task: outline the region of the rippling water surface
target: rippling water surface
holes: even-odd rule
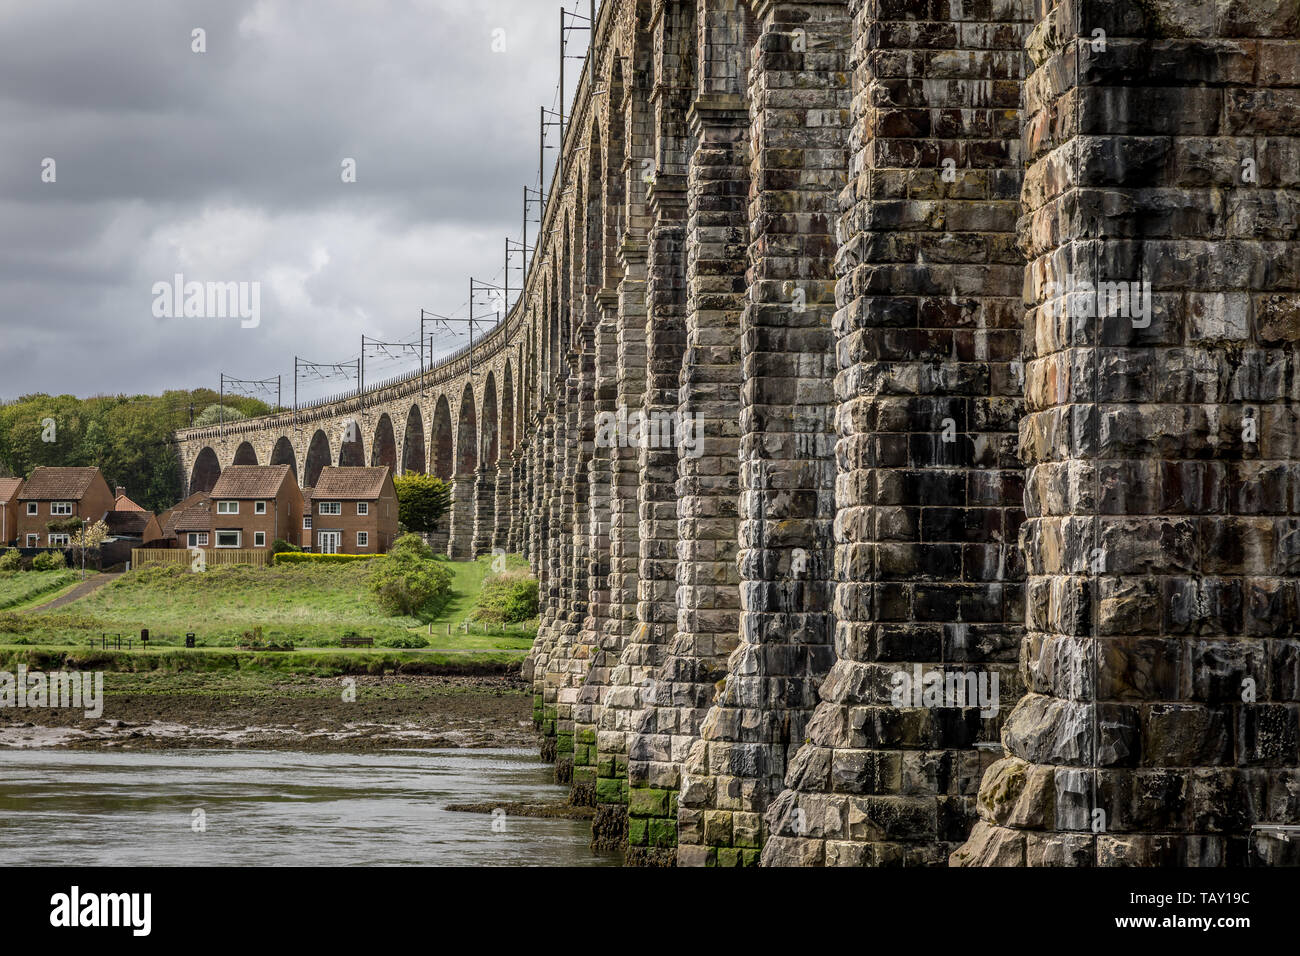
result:
[[[535,802],[563,800],[567,790],[551,782],[552,768],[527,750],[422,750],[366,754],[315,754],[266,751],[171,751],[131,752],[0,751],[0,865],[613,865],[618,858],[589,851],[589,821],[505,817],[494,831],[492,816],[446,811],[452,803]],[[195,832],[200,820],[207,830]]]

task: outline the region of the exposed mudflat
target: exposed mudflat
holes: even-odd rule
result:
[[[343,700],[345,687],[338,678],[297,678],[244,693],[237,687],[204,687],[202,681],[188,678],[180,688],[108,689],[101,717],[86,717],[82,710],[47,708],[0,709],[0,748],[130,749],[231,748],[361,752],[398,748],[462,748],[531,746],[535,742],[530,698],[518,678],[402,676],[354,676],[355,701]]]

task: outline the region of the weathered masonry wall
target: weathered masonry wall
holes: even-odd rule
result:
[[[500,549],[525,553],[541,585],[540,633],[525,665],[542,752],[578,804],[594,805],[593,846],[623,850],[630,865],[1300,865],[1300,729],[1300,2],[1148,0],[609,0],[602,2],[525,288],[509,319],[474,347],[430,371],[307,410],[177,434],[189,488],[204,487],[231,462],[291,462],[305,485],[324,464],[365,460],[452,480],[454,509],[436,544],[458,558]]]

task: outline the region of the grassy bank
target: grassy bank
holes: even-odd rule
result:
[[[71,646],[83,648],[103,634],[138,637],[141,628],[149,628],[152,645],[171,648],[183,645],[185,633],[193,632],[201,648],[231,648],[246,641],[246,635],[260,626],[264,642],[306,648],[337,648],[343,636],[371,637],[378,648],[401,646],[420,638],[431,651],[526,651],[535,637],[535,626],[489,627],[474,625],[467,631],[461,627],[473,608],[491,564],[491,557],[474,562],[449,562],[454,577],[451,599],[437,613],[424,618],[384,616],[366,585],[369,571],[365,563],[284,565],[261,569],[244,567],[216,568],[195,575],[184,568],[147,567],[133,571],[93,593],[58,610],[30,613],[0,612],[0,644]],[[339,650],[350,660],[361,651]]]
[[[0,573],[0,610],[16,610],[53,600],[61,592],[72,588],[82,580],[81,572],[70,570],[50,571],[24,571]]]
[[[245,678],[249,676],[334,677],[348,675],[490,675],[515,673],[525,654],[520,651],[476,652],[350,649],[297,650],[289,652],[246,651],[235,648],[169,648],[153,650],[107,651],[74,645],[42,646],[0,645],[0,670],[14,671],[21,665],[33,670],[101,671],[124,674],[185,675]]]

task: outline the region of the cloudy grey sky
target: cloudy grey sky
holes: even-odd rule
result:
[[[84,395],[217,385],[219,371],[251,380],[283,373],[288,393],[294,354],[319,363],[354,359],[361,333],[397,342],[415,339],[420,307],[447,314],[462,305],[469,274],[490,281],[501,273],[503,237],[520,231],[522,187],[537,177],[537,106],[555,101],[558,2],[550,0],[0,0],[0,400],[36,391]],[[244,329],[238,319],[154,317],[153,285],[180,272],[187,281],[261,282],[261,322]],[[375,357],[367,359],[369,380],[402,370]],[[341,182],[344,158],[356,159],[356,183]],[[192,52],[194,28],[205,30],[207,53]],[[315,384],[306,394],[343,390],[348,382]],[[55,159],[56,182],[41,181],[45,158]],[[571,53],[585,52],[586,35],[578,33]],[[464,342],[448,338],[439,347],[449,350]]]

